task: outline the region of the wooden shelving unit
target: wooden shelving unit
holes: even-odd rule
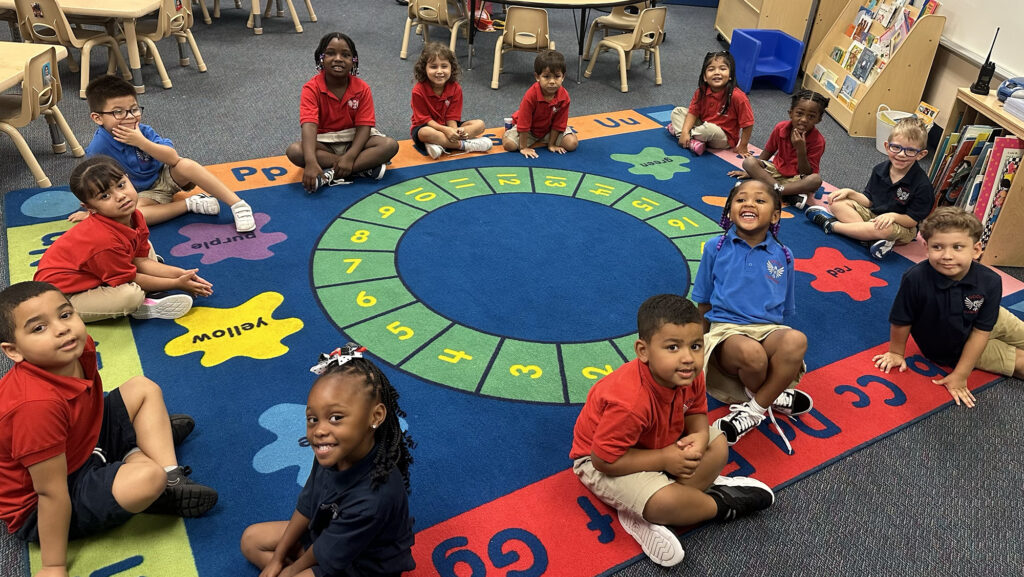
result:
[[[881,103],[895,110],[914,111],[920,102],[945,22],[943,15],[925,15],[915,22],[900,46],[890,57],[885,68],[867,82],[859,83],[853,95],[856,105],[846,106],[812,76],[815,68],[819,64],[837,75],[839,87],[849,72],[831,58],[832,49],[837,46],[847,51],[852,41],[846,34],[848,28],[854,21],[862,4],[859,0],[850,0],[805,63],[804,88],[820,92],[831,99],[827,112],[853,137],[874,137],[876,128],[875,113]],[[875,21],[869,31],[877,37],[886,30]]]
[[[1009,191],[981,258],[982,264],[1015,267],[1024,266],[1024,243],[1018,235],[1020,223],[1024,221],[1024,178],[1015,178]],[[972,124],[985,124],[1002,127],[1006,134],[1024,138],[1024,121],[1005,112],[994,90],[985,96],[973,94],[967,88],[959,88],[943,134],[943,138],[965,126]],[[942,160],[936,155],[932,162],[938,162]]]
[[[732,32],[734,28],[747,29],[778,29],[802,41],[805,40],[809,20],[812,14],[814,0],[720,0],[716,15],[715,28],[719,35],[727,42],[731,41]]]

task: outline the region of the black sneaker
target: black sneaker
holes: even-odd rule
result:
[[[808,220],[822,228],[823,231],[827,234],[831,234],[833,231],[833,224],[838,220],[822,206],[811,206],[804,212]]]
[[[766,509],[774,503],[774,494],[768,486],[761,482],[749,477],[727,477],[719,476],[713,484],[706,491],[715,501],[718,507],[716,520],[723,521],[731,521],[758,511]]]
[[[188,437],[195,427],[195,422],[191,416],[183,414],[173,414],[169,416],[171,427],[172,437],[174,446],[178,446]]]
[[[799,210],[806,209],[808,196],[805,194],[795,194],[793,195],[782,195],[781,197],[784,203],[791,205]]]
[[[202,516],[216,505],[218,498],[217,492],[212,488],[192,481],[188,476],[191,472],[189,467],[179,467],[167,474],[167,486],[162,494],[144,512],[156,514],[169,514],[189,518]]]
[[[765,416],[752,410],[747,403],[729,405],[730,413],[724,417],[717,419],[712,425],[720,430],[725,437],[729,446],[733,445],[743,436],[755,428],[764,420]]]
[[[810,395],[803,391],[796,389],[785,389],[773,402],[770,408],[774,411],[791,417],[801,415],[810,411],[813,406],[813,400]],[[749,398],[753,398],[753,394],[749,391],[745,389],[746,394]]]
[[[368,178],[376,180],[381,180],[386,172],[386,164],[381,164],[381,165],[368,169],[358,172],[355,176],[363,178]]]
[[[895,245],[895,242],[890,240],[879,240],[871,245],[870,252],[871,257],[880,260],[884,259],[892,250]]]

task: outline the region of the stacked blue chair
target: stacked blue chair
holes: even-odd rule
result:
[[[803,54],[804,46],[803,42],[779,30],[767,29],[734,29],[730,46],[730,51],[736,62],[735,74],[738,87],[746,93],[750,91],[754,77],[766,77],[777,87],[787,93],[793,93]]]

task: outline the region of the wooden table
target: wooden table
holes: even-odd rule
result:
[[[578,33],[578,48],[577,85],[581,82],[584,47],[587,32],[588,12],[590,8],[612,7],[633,4],[639,0],[489,0],[495,3],[499,3],[505,5],[534,7],[548,9],[580,9],[580,19]],[[472,69],[473,48],[476,25],[477,0],[470,0],[469,44],[468,69]]]
[[[50,49],[51,45],[32,44],[16,42],[0,41],[0,93],[20,84],[23,78],[26,63],[34,57]],[[67,55],[67,50],[62,46],[54,46],[58,60],[64,59]]]
[[[148,14],[158,11],[163,0],[60,0],[60,6],[67,16],[85,16],[117,19],[123,27],[133,81],[137,93],[144,93],[145,89],[141,74],[141,63],[135,26],[136,20]],[[15,10],[14,0],[0,0],[0,9],[6,9]]]

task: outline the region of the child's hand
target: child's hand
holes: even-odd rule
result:
[[[891,352],[886,352],[886,353],[874,356],[872,359],[875,367],[878,368],[887,374],[894,368],[899,368],[899,372],[904,372],[908,369],[903,355],[901,355]]]
[[[89,211],[80,210],[73,213],[68,216],[67,219],[69,222],[76,223],[80,222],[89,216]]]
[[[457,142],[461,139],[460,130],[450,127],[445,126],[442,131],[445,135],[446,139],[451,143]]]
[[[258,577],[281,577],[283,566],[283,562],[272,558],[260,573]]]
[[[685,148],[689,148],[690,140],[691,140],[688,134],[681,134],[678,139],[678,143],[680,147]]]
[[[560,146],[554,145],[549,145],[548,150],[554,153],[560,154],[564,154],[567,152],[566,149]]]
[[[876,230],[884,230],[890,228],[894,223],[896,213],[884,213],[884,214],[876,216],[872,221]]]
[[[520,149],[520,153],[527,158],[538,158],[538,155],[534,148],[525,147]]]
[[[354,160],[343,155],[338,157],[338,159],[335,163],[334,168],[336,178],[348,178],[352,173]]]
[[[728,176],[733,177],[740,179],[746,179],[750,176],[743,170],[732,170],[727,173]]]
[[[113,128],[111,132],[116,141],[137,147],[142,144],[148,141],[138,128],[138,122],[133,125],[129,126],[118,125]]]
[[[975,398],[971,392],[967,387],[967,379],[954,372],[941,379],[933,380],[933,383],[944,385],[955,402],[959,406],[961,402],[969,408],[975,407]]]
[[[801,149],[805,149],[806,147],[805,133],[794,128],[791,131],[791,142],[795,148]]]
[[[700,457],[695,458],[694,453],[689,445],[684,449],[677,442],[664,448],[661,450],[663,461],[663,470],[674,477],[681,478],[689,478],[700,462]]]
[[[465,139],[469,136],[468,135],[464,128],[460,127],[456,129],[457,140],[458,139]]]
[[[177,278],[175,283],[178,288],[195,296],[208,296],[212,295],[212,284],[197,275],[198,269],[189,269],[182,275]]]
[[[745,157],[751,155],[751,153],[746,145],[742,145],[738,144],[737,146],[732,149],[735,153]]]
[[[840,189],[824,196],[823,199],[827,204],[833,204],[847,198],[849,194],[849,189]]]
[[[305,190],[312,192],[316,191],[317,180],[322,176],[322,172],[319,166],[306,164],[308,165],[303,168],[302,179],[302,184]]]

